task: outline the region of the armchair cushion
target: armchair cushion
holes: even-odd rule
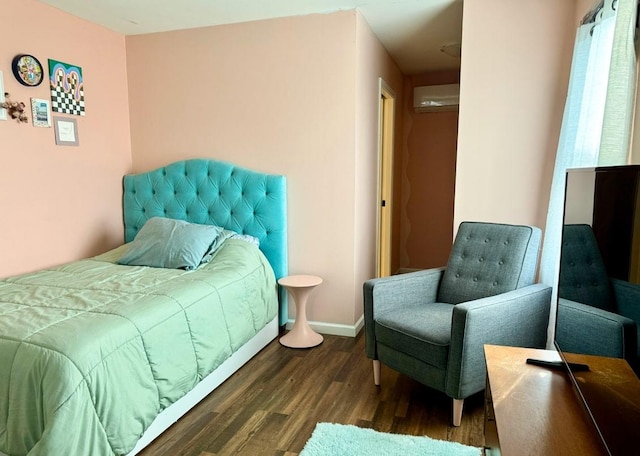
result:
[[[363,286],[364,302],[365,337],[365,349],[367,356],[373,359],[378,359],[375,329],[375,321],[387,312],[393,313],[399,308],[435,302],[438,286],[442,278],[443,268],[430,269],[381,278],[371,279],[365,282]]]
[[[525,226],[472,222],[462,222],[459,227],[437,297],[437,301],[454,304],[496,295],[524,286],[534,284],[541,233],[540,229],[530,226]]]
[[[435,303],[431,304],[421,304],[403,307],[394,313],[381,316],[377,319],[375,329],[378,342],[391,347],[401,347],[401,351],[412,357],[442,369],[446,369],[451,335],[451,323],[453,308],[452,304]]]

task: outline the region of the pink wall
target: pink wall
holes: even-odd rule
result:
[[[393,66],[382,46],[373,44],[355,10],[331,14],[302,16],[139,36],[126,37],[134,170],[150,169],[176,160],[193,157],[208,157],[230,161],[255,169],[286,175],[288,180],[289,238],[289,268],[291,273],[318,274],[325,282],[313,292],[307,317],[311,320],[335,324],[353,325],[361,310],[362,279],[374,264],[362,264],[361,256],[371,259],[373,227],[360,238],[360,224],[370,222],[374,195],[363,216],[359,218],[360,180],[370,189],[372,163],[366,163],[366,172],[358,169],[363,157],[373,158],[378,111],[362,119],[360,102],[377,110],[377,89],[373,89],[383,68]],[[401,82],[398,69],[393,68],[394,77]]]
[[[417,113],[413,108],[413,91],[415,87],[422,86],[459,83],[459,70],[449,70],[406,77],[404,106],[405,114],[402,164],[403,174],[400,252],[400,267],[405,268],[428,268],[444,266],[447,261],[453,239],[452,235],[456,162],[456,152],[458,133],[458,111]]]
[[[20,53],[34,54],[48,72],[47,58],[51,58],[81,66],[85,80],[86,117],[77,117],[80,147],[64,147],[55,145],[53,128],[32,127],[30,111],[28,124],[19,124],[14,120],[0,121],[1,150],[0,157],[0,209],[2,213],[0,276],[11,275],[99,253],[122,242],[121,178],[130,169],[131,159],[124,37],[33,0],[4,0],[1,6],[3,21],[0,45],[0,70],[4,75],[5,90],[11,93],[11,99],[29,104],[31,97],[50,99],[47,80],[36,87],[24,87],[16,81],[11,71],[11,63],[14,56]]]
[[[458,155],[456,177],[454,228],[463,220],[486,220],[500,222],[531,224],[544,228],[552,173],[566,94],[576,25],[576,2],[548,0],[467,0],[464,5]]]
[[[6,87],[15,99],[48,98],[47,86],[26,89],[13,80],[10,70],[11,57],[20,52],[32,53],[44,63],[48,57],[81,65],[86,79],[87,117],[78,118],[80,148],[54,146],[52,129],[39,129],[9,121],[0,123],[2,141],[0,207],[5,215],[0,244],[3,253],[0,275],[13,274],[97,253],[122,242],[121,180],[124,173],[148,169],[189,157],[213,157],[289,177],[289,272],[319,274],[326,280],[312,296],[308,318],[331,325],[353,327],[362,314],[361,282],[373,275],[375,252],[375,218],[377,166],[377,83],[381,75],[400,97],[409,90],[398,69],[360,15],[354,11],[271,20],[126,38],[31,0],[9,0],[3,3],[4,17],[29,18],[29,34],[20,19],[5,21],[0,60]],[[464,9],[460,115],[457,151],[454,225],[469,218],[543,225],[567,82],[578,8],[585,0],[558,2],[551,0],[466,0]]]
[[[394,148],[397,158],[393,161],[400,162],[402,147],[402,129],[404,114],[402,109],[404,81],[401,72],[374,34],[364,18],[358,13],[356,27],[356,148],[355,153],[356,159],[354,185],[355,196],[353,237],[355,266],[353,288],[354,312],[349,321],[357,322],[363,314],[362,282],[375,276],[376,256],[376,238],[378,195],[378,149],[380,78],[395,92],[396,98]],[[399,230],[394,227],[391,234],[395,244],[399,243]],[[399,179],[394,176],[396,187],[394,199],[399,196]],[[395,171],[401,171],[399,165]]]

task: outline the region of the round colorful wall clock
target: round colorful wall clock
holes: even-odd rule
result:
[[[12,70],[14,75],[19,82],[24,85],[33,87],[39,85],[43,79],[43,71],[42,66],[38,60],[34,56],[26,54],[20,54],[15,56],[12,62]]]

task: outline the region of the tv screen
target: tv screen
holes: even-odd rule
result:
[[[587,417],[592,420],[607,452],[612,455],[637,454],[636,436],[640,428],[640,381],[637,377],[640,367],[638,356],[638,325],[640,318],[640,166],[627,166],[574,169],[567,172],[555,334],[554,343],[569,368],[569,373],[580,398],[584,403]],[[576,366],[584,369],[570,369]]]

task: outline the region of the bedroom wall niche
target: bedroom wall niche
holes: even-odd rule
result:
[[[22,273],[100,253],[121,243],[123,238],[122,215],[122,176],[131,169],[131,154],[124,36],[77,18],[35,0],[3,0],[2,5],[4,17],[28,18],[29,28],[26,33],[24,20],[7,20],[2,29],[6,37],[17,37],[0,40],[0,68],[4,69],[4,89],[11,94],[11,99],[23,101],[27,104],[28,123],[17,125],[10,119],[0,122],[0,134],[3,152],[0,156],[0,210],[13,221],[3,223],[0,238],[0,277]],[[36,87],[24,87],[13,76],[10,70],[13,57],[19,53],[31,53],[45,66],[49,57],[80,64],[91,83],[87,89],[91,102],[85,117],[76,117],[83,139],[78,147],[56,147],[53,128],[36,128],[31,123],[30,98],[50,100],[49,84],[45,81]]]
[[[402,162],[402,202],[400,215],[401,219],[400,270],[440,267],[446,264],[453,239],[454,192],[458,127],[458,111],[417,113],[413,108],[412,95],[414,87],[420,86],[459,83],[459,69],[426,73],[405,78],[405,123]]]

